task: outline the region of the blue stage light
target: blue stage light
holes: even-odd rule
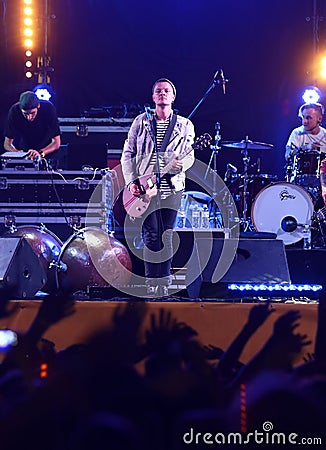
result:
[[[259,291],[280,292],[289,292],[287,291],[295,292],[293,291],[306,292],[311,291],[316,292],[322,290],[322,285],[316,284],[247,284],[239,284],[233,283],[228,285],[228,289],[232,291],[255,291],[255,292]]]
[[[40,100],[45,100],[49,101],[52,96],[52,92],[49,86],[50,85],[42,84],[38,84],[33,90],[33,91]]]
[[[317,87],[311,86],[309,87],[307,87],[304,91],[302,98],[305,103],[318,103],[321,97],[321,93],[319,89]]]

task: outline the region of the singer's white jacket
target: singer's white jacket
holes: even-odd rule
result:
[[[141,176],[144,175],[148,168],[154,148],[154,139],[151,127],[151,123],[144,112],[135,118],[131,126],[126,140],[124,144],[121,160],[122,172],[127,186]],[[183,161],[183,169],[178,173],[170,171],[171,177],[171,183],[174,190],[179,191],[185,188],[185,172],[193,165],[195,157],[192,147],[195,135],[194,126],[190,120],[181,116],[177,115],[177,119],[168,144],[165,150],[164,155],[167,165],[175,155]]]

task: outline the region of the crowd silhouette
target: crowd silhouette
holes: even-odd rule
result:
[[[98,450],[102,449],[127,450],[177,450],[190,447],[203,448],[226,445],[230,448],[240,448],[245,440],[251,439],[248,448],[275,446],[274,439],[294,439],[302,445],[302,438],[317,439],[325,443],[326,357],[325,345],[326,301],[324,291],[320,297],[316,336],[307,336],[296,331],[300,321],[299,311],[292,309],[275,320],[272,334],[253,358],[246,364],[241,363],[241,355],[249,339],[254,339],[256,330],[269,320],[274,311],[273,303],[267,302],[253,305],[244,326],[226,349],[219,348],[217,341],[205,347],[201,344],[196,330],[184,323],[178,322],[166,308],[161,308],[159,315],[152,315],[150,325],[144,334],[139,331],[147,312],[147,301],[123,303],[116,308],[111,323],[84,342],[57,352],[54,344],[43,337],[51,326],[75,313],[75,300],[63,295],[50,295],[41,300],[38,312],[26,332],[19,335],[17,343],[3,350],[4,358],[0,368],[0,450],[20,450],[27,447],[36,450]],[[0,319],[16,312],[17,304],[3,298],[0,305]],[[295,357],[303,351],[315,339],[315,353],[306,355],[305,362],[298,366],[294,365]]]

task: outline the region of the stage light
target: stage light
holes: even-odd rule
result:
[[[311,86],[312,87],[307,87],[304,91],[302,98],[305,103],[318,103],[321,97],[321,93],[319,89],[317,87]]]
[[[31,37],[33,34],[33,30],[31,28],[28,28],[24,29],[24,36],[29,37]]]
[[[31,39],[26,39],[25,38],[24,43],[25,48],[29,48],[33,47],[33,40]]]
[[[321,60],[321,65],[320,74],[323,79],[326,79],[326,57],[323,57]]]
[[[31,7],[28,7],[24,8],[24,14],[27,16],[31,16],[33,13],[33,9]]]
[[[21,24],[21,28],[22,44],[25,55],[25,59],[24,63],[25,69],[25,76],[30,79],[34,76],[35,72],[31,68],[35,65],[35,61],[33,61],[31,49],[35,47],[35,41],[34,37],[36,32],[34,22],[35,14],[33,0],[22,0],[22,7],[21,11],[22,13]]]
[[[240,292],[244,295],[249,296],[275,296],[280,297],[293,296],[291,297],[300,296],[300,297],[305,296],[312,298],[316,297],[322,289],[322,285],[318,284],[266,284],[262,283],[258,284],[252,283],[248,283],[244,284],[240,283],[232,283],[228,285],[228,290],[233,293]]]
[[[52,96],[52,92],[50,86],[49,86],[45,84],[38,84],[33,90],[33,91],[40,100],[45,100],[49,101]]]
[[[298,291],[300,292],[307,291],[317,292],[322,290],[322,285],[316,284],[240,284],[233,283],[228,285],[228,289],[232,291],[267,291],[282,292],[282,291],[286,292],[290,291],[293,292]]]

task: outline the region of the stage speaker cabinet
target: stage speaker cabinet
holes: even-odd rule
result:
[[[110,159],[119,159],[128,131],[133,120],[132,118],[118,118],[120,119],[107,118],[83,117],[85,118],[59,118],[60,128],[62,135],[62,143],[69,145],[67,161],[67,170],[80,170],[84,166],[91,166],[95,168],[104,168],[108,167],[113,168],[117,162]]]
[[[223,283],[225,287],[229,283],[262,283],[266,284],[287,283],[291,283],[284,245],[283,240],[271,239],[210,239],[195,239],[194,250],[188,262],[187,268],[186,283],[189,298],[198,298],[202,295],[201,291],[203,283],[207,286],[209,283],[211,292],[218,291],[218,287]]]
[[[47,280],[45,271],[39,259],[28,242],[23,237],[8,237],[4,238],[0,238],[0,295],[11,298],[22,299],[33,297],[45,284]]]

